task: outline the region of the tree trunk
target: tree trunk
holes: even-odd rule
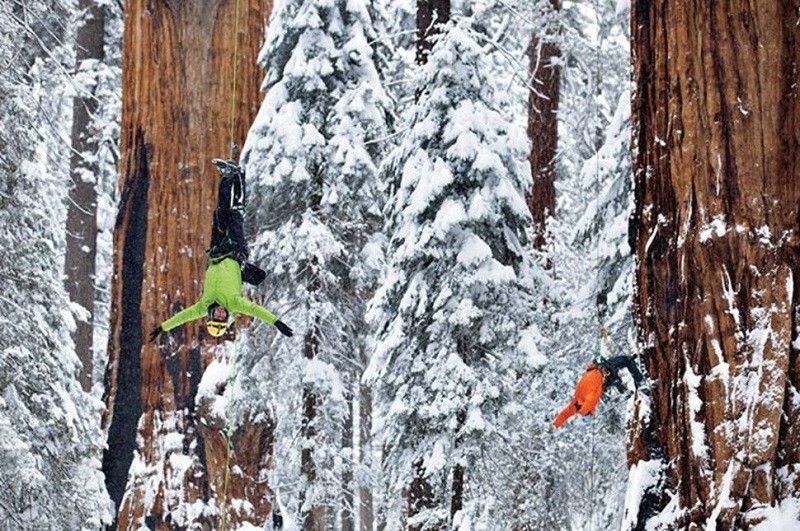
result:
[[[354,397],[352,391],[348,391],[346,398],[348,405],[348,411],[342,435],[342,449],[349,452],[350,459],[344,463],[344,470],[342,476],[342,491],[343,502],[341,518],[341,531],[354,531],[355,527],[354,514],[354,479],[353,468],[355,464],[353,448],[354,422]],[[351,380],[346,384],[348,390],[353,389],[353,384]]]
[[[558,111],[560,96],[560,67],[558,63],[560,52],[558,45],[553,40],[554,35],[538,35],[533,33],[527,51],[530,63],[531,91],[529,89],[527,133],[532,145],[529,159],[533,184],[527,201],[533,218],[533,247],[541,251],[545,243],[546,219],[555,212],[555,160],[558,144]],[[560,0],[549,0],[554,10],[560,9]]]
[[[238,60],[234,62],[235,0],[162,1],[132,0],[126,3],[123,63],[123,114],[121,128],[121,202],[115,230],[109,362],[105,379],[106,388],[108,447],[102,462],[110,495],[119,509],[116,526],[120,529],[172,529],[182,527],[218,528],[222,506],[227,508],[229,527],[234,528],[241,522],[264,523],[271,511],[265,471],[271,465],[272,421],[246,422],[232,434],[231,470],[242,469],[242,474],[232,473],[223,499],[225,452],[224,421],[204,419],[194,405],[201,373],[218,352],[208,347],[200,325],[191,323],[162,340],[160,347],[145,342],[148,333],[177,309],[193,303],[201,295],[204,273],[204,252],[209,240],[218,179],[209,159],[228,155],[232,79],[237,76],[235,139],[241,143],[261,103],[257,58],[271,6],[270,0],[239,0]]]
[[[359,458],[361,466],[368,470],[372,470],[372,392],[368,386],[361,384],[359,395],[360,402],[359,431]],[[359,489],[359,497],[360,531],[372,531],[374,527],[373,493],[370,484],[360,484]]]
[[[633,5],[632,38],[636,90],[633,101],[635,204],[629,241],[637,256],[634,305],[645,364],[654,385],[650,399],[638,397],[628,450],[633,485],[645,483],[642,492],[629,493],[627,511],[631,529],[655,526],[658,515],[668,528],[697,529],[715,525],[717,529],[747,529],[764,517],[760,509],[800,495],[800,371],[798,331],[800,312],[798,237],[800,224],[800,28],[797,24],[800,0],[773,2],[639,0]]]
[[[450,19],[450,10],[451,12],[450,0],[417,0],[417,43],[416,60],[418,64],[425,64],[429,53],[433,46],[433,37],[439,33],[439,26],[447,23]]]
[[[303,530],[308,531],[326,531],[327,513],[325,507],[317,504],[314,495],[317,473],[314,458],[314,444],[317,432],[316,424],[318,395],[313,383],[304,383],[302,391],[303,413],[301,428],[302,439],[305,443],[301,452],[301,473],[305,481],[305,487],[301,492],[300,500]],[[313,328],[306,334],[304,342],[304,355],[308,361],[316,357],[319,346],[317,329]],[[312,282],[312,292],[317,288],[316,284]],[[312,496],[309,501],[309,492]]]
[[[458,464],[453,468],[452,483],[451,506],[450,511],[451,521],[459,511],[463,509],[465,473],[463,465]]]
[[[416,62],[421,65],[427,62],[430,51],[433,47],[433,39],[440,31],[441,25],[449,22],[451,9],[450,0],[417,0],[417,27]],[[422,509],[432,507],[434,502],[432,488],[425,476],[423,463],[420,459],[412,463],[412,479],[406,490],[407,517],[413,517]],[[409,531],[421,531],[421,526],[408,526]],[[418,89],[417,97],[421,94]]]
[[[84,390],[90,390],[92,385],[93,361],[93,326],[95,291],[95,265],[97,230],[97,192],[95,188],[99,169],[96,160],[99,145],[97,132],[92,119],[98,107],[93,93],[78,93],[74,99],[72,131],[71,135],[72,151],[70,162],[72,185],[69,196],[66,231],[65,282],[70,300],[89,311],[85,319],[79,319],[73,337],[76,354],[81,362],[80,383]],[[93,62],[102,62],[104,58],[104,42],[105,10],[94,0],[80,0],[78,8],[83,15],[82,22],[76,30],[76,69],[95,70]]]
[[[451,524],[456,514],[463,509],[464,501],[465,477],[465,466],[461,463],[457,463],[453,468],[452,474],[451,493],[451,505],[450,510]],[[456,420],[456,429],[455,450],[465,445],[461,435],[465,424],[467,414],[465,409],[458,412]],[[469,356],[462,355],[462,359],[467,366],[471,366]],[[465,352],[468,347],[459,341],[461,352]]]
[[[417,459],[412,465],[412,479],[407,494],[407,514],[409,518],[416,516],[421,510],[434,507],[435,503],[432,486],[425,476],[425,471],[423,459]],[[422,531],[426,528],[421,525],[407,525],[408,531]]]

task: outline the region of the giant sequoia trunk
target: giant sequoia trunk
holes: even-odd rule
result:
[[[108,448],[102,462],[109,490],[118,509],[118,529],[220,528],[221,514],[226,511],[228,528],[245,521],[262,524],[271,510],[266,475],[272,452],[272,424],[247,422],[231,433],[230,480],[224,489],[226,461],[225,419],[206,419],[194,406],[202,371],[221,350],[211,348],[198,325],[190,323],[158,347],[146,342],[147,333],[177,309],[193,303],[201,295],[204,273],[204,250],[208,245],[218,180],[209,159],[228,156],[229,150],[229,126],[232,80],[237,79],[235,139],[241,143],[260,105],[260,71],[256,60],[271,6],[270,0],[133,0],[126,2],[123,62],[123,112],[121,132],[121,202],[115,232],[115,251],[108,367],[106,381]],[[235,28],[239,27],[237,61],[233,61]],[[238,25],[234,19],[238,3]]]
[[[633,102],[634,134],[635,207],[630,242],[637,255],[635,305],[644,360],[653,384],[651,399],[637,399],[628,455],[632,477],[626,519],[631,528],[698,529],[714,525],[719,529],[747,529],[769,513],[768,507],[800,496],[800,370],[798,330],[800,323],[800,256],[798,252],[800,221],[800,53],[799,0],[748,2],[729,0],[639,0],[633,7],[632,35],[636,91]]]
[[[359,390],[359,463],[368,470],[372,470],[372,458],[373,454],[372,443],[372,414],[373,408],[371,387],[361,384]],[[358,493],[360,522],[359,531],[373,531],[374,525],[373,492],[368,482],[363,482],[359,487]]]
[[[79,320],[73,335],[76,353],[81,362],[80,382],[84,390],[90,390],[92,383],[93,354],[92,350],[95,289],[95,265],[97,230],[97,200],[96,183],[98,168],[96,156],[99,145],[98,133],[93,125],[93,116],[97,109],[97,99],[92,93],[82,93],[75,96],[73,109],[71,170],[72,184],[69,194],[66,237],[65,274],[65,285],[71,301],[80,305],[88,311],[86,318]],[[104,58],[104,31],[105,11],[95,0],[81,0],[79,5],[84,17],[76,33],[76,65],[79,70],[85,68],[93,71],[92,61],[102,62]]]
[[[558,110],[560,97],[560,67],[558,63],[560,52],[553,35],[540,35],[533,33],[527,51],[530,67],[531,89],[529,89],[527,134],[531,142],[531,150],[529,158],[533,184],[527,201],[533,218],[534,237],[532,242],[535,249],[541,250],[545,243],[546,221],[554,212],[556,203],[555,190],[555,161],[558,143]],[[554,11],[560,9],[560,0],[549,0]]]

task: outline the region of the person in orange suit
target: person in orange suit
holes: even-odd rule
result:
[[[554,427],[559,428],[570,418],[576,414],[584,416],[593,415],[604,391],[604,384],[612,385],[622,392],[626,389],[619,377],[619,370],[623,368],[627,369],[631,375],[637,388],[641,385],[644,379],[631,356],[619,356],[593,364],[590,364],[578,383],[572,401],[559,414],[554,422]]]
[[[602,371],[593,364],[590,364],[578,383],[572,400],[559,414],[553,423],[556,428],[561,427],[567,420],[577,413],[584,416],[589,415],[593,415],[603,393],[603,381],[604,377]]]

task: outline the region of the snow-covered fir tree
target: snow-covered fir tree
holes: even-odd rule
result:
[[[110,304],[110,289],[112,270],[113,236],[118,196],[117,191],[122,80],[121,63],[123,23],[122,4],[106,0],[91,0],[104,10],[104,57],[102,61],[88,60],[76,65],[73,80],[67,87],[67,94],[91,94],[97,101],[98,107],[92,118],[91,134],[96,136],[97,150],[83,155],[97,163],[98,173],[87,178],[94,180],[97,193],[97,250],[95,262],[95,292],[93,348],[94,352],[93,379],[95,383],[101,382],[105,366]],[[87,13],[77,9],[78,24],[82,22]]]
[[[562,369],[546,378],[537,393],[529,397],[530,408],[549,409],[553,416],[568,402],[571,391],[589,363],[597,356],[631,355],[627,334],[631,324],[629,317],[631,256],[627,243],[627,218],[630,207],[631,174],[627,158],[630,124],[626,92],[629,73],[627,46],[627,6],[615,0],[602,0],[591,6],[575,4],[564,10],[564,61],[560,119],[565,125],[560,127],[556,214],[550,226],[550,260],[554,263],[551,317],[552,330],[546,348],[555,366]],[[527,500],[538,520],[559,528],[600,529],[618,526],[624,495],[624,467],[608,465],[624,461],[626,398],[609,389],[594,416],[569,425],[540,440],[537,452],[524,454],[528,468],[547,471],[541,490],[550,495]],[[611,333],[612,340],[602,338],[600,324]]]
[[[632,203],[632,178],[629,155],[630,137],[630,92],[625,92],[620,98],[617,109],[607,129],[606,138],[598,151],[584,166],[582,173],[584,187],[593,191],[594,198],[589,203],[579,220],[575,231],[577,248],[590,258],[595,270],[595,278],[579,292],[579,297],[593,298],[604,325],[620,341],[624,340],[632,324],[630,318],[630,290],[633,261],[628,241],[628,226]]]
[[[68,177],[67,137],[71,99],[65,95],[72,50],[70,27],[71,3],[38,0],[30,2],[3,2],[0,6],[0,62],[5,66],[0,81],[0,226],[4,227],[0,238],[0,299],[9,309],[0,319],[5,332],[0,339],[0,476],[5,492],[0,507],[0,527],[7,529],[98,529],[110,520],[110,506],[100,470],[100,456],[103,440],[99,424],[102,404],[81,390],[77,377],[79,366],[69,332],[75,321],[62,282],[65,208],[64,201]]]
[[[623,462],[625,399],[610,392],[592,423],[581,423],[553,432],[552,419],[569,400],[576,381],[599,348],[607,356],[614,354],[598,336],[597,288],[607,277],[617,289],[614,308],[602,315],[615,314],[629,305],[626,280],[625,233],[617,233],[629,203],[622,141],[628,126],[624,116],[614,117],[614,109],[627,80],[624,26],[626,11],[614,1],[601,1],[597,5],[604,15],[598,17],[589,5],[566,3],[555,13],[549,0],[536,3],[516,2],[481,9],[473,6],[486,33],[477,39],[485,51],[483,64],[512,101],[500,110],[507,121],[524,128],[528,89],[536,84],[527,78],[526,46],[532,31],[557,42],[562,54],[560,61],[564,78],[559,119],[562,123],[558,154],[557,211],[545,250],[535,259],[548,261],[552,267],[540,282],[532,317],[539,325],[535,337],[540,352],[547,354],[547,363],[526,372],[508,388],[508,399],[523,406],[507,408],[496,428],[504,443],[492,446],[474,466],[474,474],[486,479],[481,486],[494,528],[537,529],[575,529],[612,527],[620,521],[625,467],[608,465]],[[606,321],[616,341],[624,346],[625,327]],[[591,163],[599,149],[605,170],[598,176]],[[595,219],[586,212],[599,212],[603,219]]]
[[[366,363],[364,307],[373,290],[381,262],[380,235],[382,198],[377,168],[388,133],[391,103],[383,89],[380,74],[381,59],[376,53],[382,17],[371,1],[334,1],[286,0],[276,4],[267,39],[260,60],[267,73],[265,101],[250,132],[242,157],[250,187],[249,221],[257,234],[254,250],[255,259],[271,273],[272,294],[268,302],[295,330],[295,340],[268,344],[269,330],[255,334],[260,342],[243,355],[243,367],[252,377],[253,392],[277,404],[277,476],[273,479],[290,512],[318,522],[330,517],[342,490],[342,478],[352,457],[343,435],[353,391]]]
[[[427,63],[418,72],[419,99],[409,110],[403,140],[389,157],[384,168],[394,190],[387,209],[390,244],[388,277],[371,304],[370,319],[378,326],[378,347],[365,377],[377,383],[383,420],[384,466],[389,490],[387,523],[392,530],[410,524],[421,530],[450,527],[451,512],[456,514],[452,525],[469,527],[486,520],[491,502],[479,494],[486,479],[473,473],[489,446],[500,443],[498,427],[507,411],[514,408],[511,391],[521,374],[545,363],[536,345],[537,329],[533,316],[537,283],[543,278],[525,250],[530,214],[524,199],[531,182],[526,160],[528,145],[524,129],[510,124],[496,108],[501,100],[484,61],[485,50],[476,42],[482,28],[469,17],[448,28],[435,45]],[[403,524],[404,511],[410,516]]]

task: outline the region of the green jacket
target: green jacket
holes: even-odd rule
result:
[[[168,331],[190,321],[201,318],[207,315],[208,308],[215,302],[225,307],[231,315],[237,313],[255,317],[273,326],[277,320],[276,316],[266,309],[243,297],[242,290],[241,268],[238,262],[231,258],[225,258],[220,261],[209,265],[206,271],[203,296],[194,304],[186,308],[164,322],[161,327],[164,331]]]

